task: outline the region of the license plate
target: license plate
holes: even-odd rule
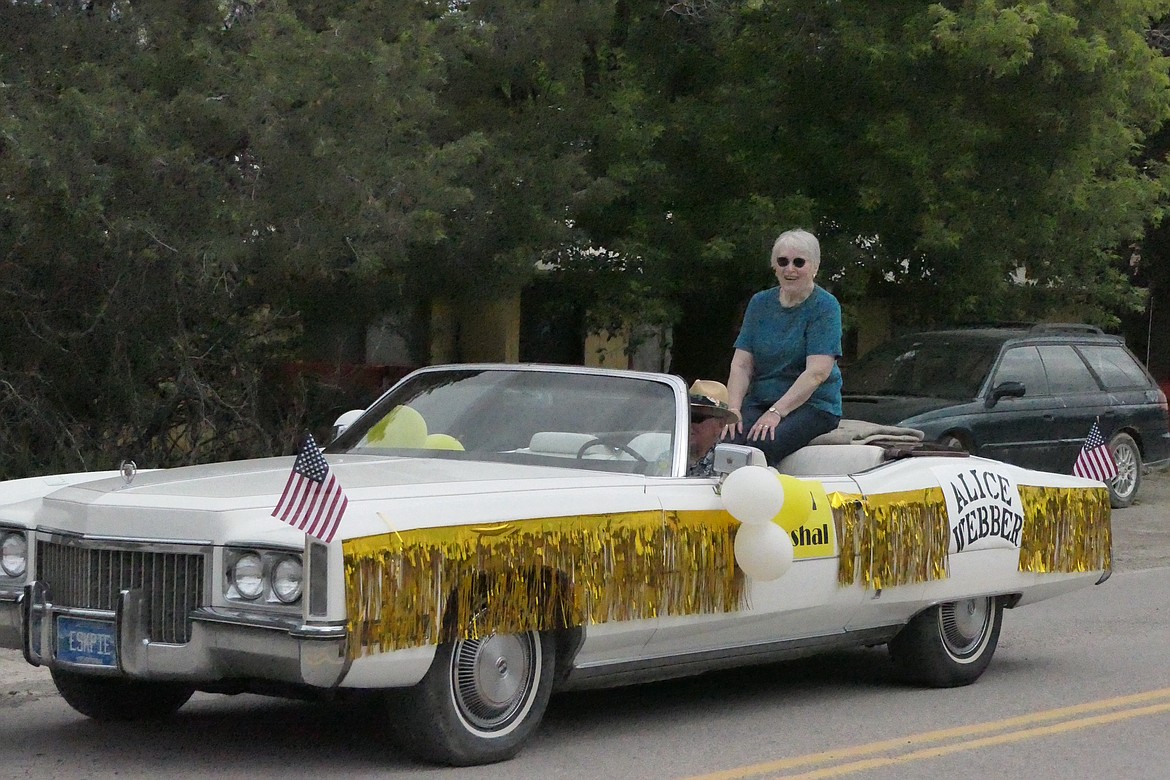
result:
[[[92,666],[113,667],[117,665],[116,653],[115,628],[112,622],[64,616],[57,616],[57,626],[56,657],[58,661],[67,663]]]

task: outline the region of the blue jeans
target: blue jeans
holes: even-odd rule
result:
[[[841,418],[832,414],[813,407],[806,403],[784,418],[776,427],[774,439],[766,438],[749,441],[747,435],[753,425],[767,410],[768,406],[750,406],[742,409],[743,419],[743,432],[732,439],[733,443],[753,446],[763,451],[769,465],[776,466],[780,460],[804,446],[817,436],[835,430]]]

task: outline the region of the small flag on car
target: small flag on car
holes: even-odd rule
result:
[[[1093,479],[1103,482],[1108,482],[1119,474],[1116,464],[1100,430],[1098,422],[1094,422],[1073,467],[1073,473],[1077,476],[1084,478]]]
[[[347,506],[348,500],[311,434],[307,434],[302,443],[286,485],[272,516],[327,543],[332,541]]]

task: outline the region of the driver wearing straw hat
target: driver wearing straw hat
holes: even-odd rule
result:
[[[689,389],[690,413],[689,454],[687,476],[714,476],[714,449],[721,436],[725,426],[738,421],[738,415],[730,409],[728,389],[720,382],[709,380],[696,380]]]

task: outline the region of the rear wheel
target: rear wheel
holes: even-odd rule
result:
[[[460,639],[440,645],[428,673],[417,686],[393,698],[392,722],[399,746],[419,759],[458,766],[497,762],[513,757],[539,725],[550,698],[554,674],[555,645],[551,634],[532,631],[514,634],[491,634],[478,639]]]
[[[979,597],[939,605],[930,608],[913,618],[888,645],[889,652],[901,677],[909,682],[935,687],[955,687],[973,683],[988,666],[996,648],[1002,620],[1002,603],[995,597]]]
[[[193,688],[179,683],[152,682],[122,678],[90,676],[61,669],[51,669],[52,679],[63,699],[76,711],[93,719],[104,721],[131,721],[158,720],[168,717],[185,704],[193,694]]]
[[[1110,500],[1112,508],[1122,508],[1130,506],[1134,502],[1142,480],[1142,460],[1140,450],[1132,437],[1125,433],[1117,433],[1110,441],[1108,445],[1118,470],[1117,476],[1109,484]]]

